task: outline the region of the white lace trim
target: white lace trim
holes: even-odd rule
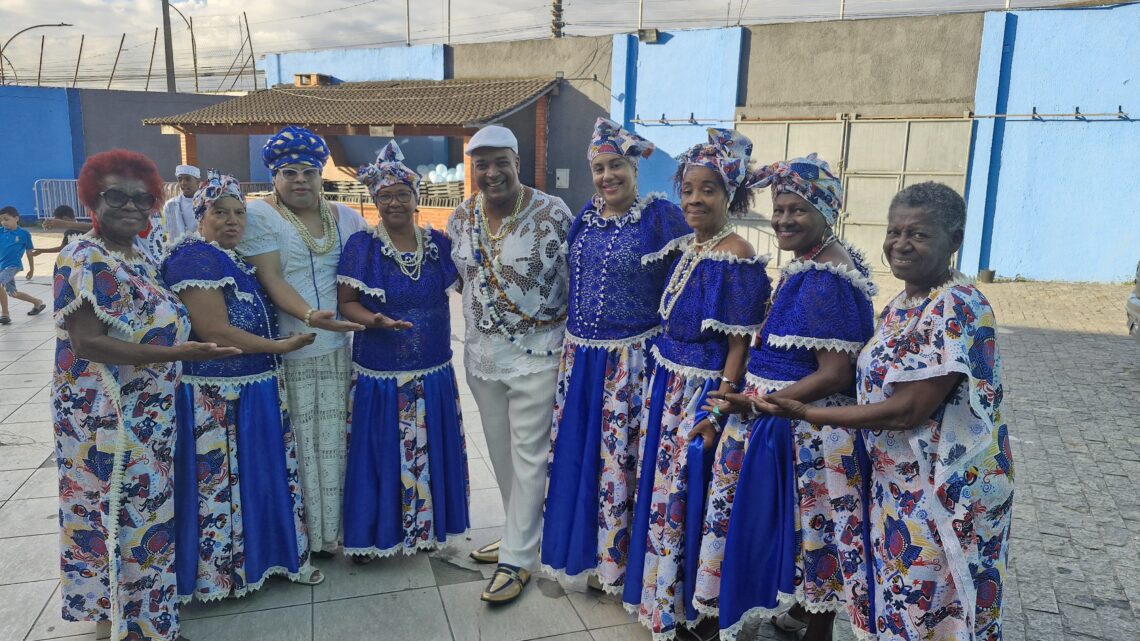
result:
[[[707,319],[702,321],[701,326],[702,330],[710,329],[724,334],[749,337],[760,331],[763,326],[763,323],[748,326],[732,325],[726,324],[714,319]]]
[[[656,363],[672,373],[688,377],[711,378],[719,378],[723,372],[697,368],[676,363],[662,356],[658,346],[654,345],[651,350]]]
[[[659,325],[639,335],[626,338],[614,339],[587,339],[578,337],[573,335],[568,331],[564,334],[564,339],[567,344],[581,347],[596,348],[600,348],[608,350],[618,350],[628,348],[643,342],[661,333],[662,329]]]
[[[644,198],[637,197],[629,210],[621,215],[608,218],[600,215],[601,208],[598,203],[600,199],[596,196],[591,202],[595,209],[583,213],[583,224],[603,229],[611,224],[620,228],[627,224],[633,224],[639,222],[644,209],[657,200],[667,200],[667,195],[663,192],[652,192]]]
[[[197,589],[190,595],[179,595],[178,600],[182,605],[195,601],[206,603],[214,602],[229,598],[241,598],[249,595],[261,589],[266,581],[273,576],[285,576],[291,581],[296,581],[307,572],[311,570],[310,565],[306,563],[299,572],[290,572],[285,566],[275,566],[265,570],[259,580],[253,583],[249,583],[243,588],[231,591],[212,591],[203,595]]]
[[[747,610],[736,623],[726,628],[721,628],[720,635],[721,641],[735,641],[744,627],[755,621],[777,615],[783,612],[789,607],[797,602],[797,596],[781,592],[777,596],[777,605],[773,608],[758,607]]]
[[[845,341],[837,339],[830,339],[792,335],[776,335],[770,334],[766,341],[769,346],[783,349],[802,348],[821,351],[832,351],[840,353],[848,353],[856,355],[862,350],[864,343],[856,341]]]
[[[256,273],[256,267],[245,261],[234,249],[227,249],[221,246],[215,241],[206,241],[197,230],[183,235],[177,243],[166,251],[167,255],[171,254],[174,250],[182,245],[192,241],[202,242],[211,246],[227,255],[238,267],[242,271],[247,274],[252,275]]]
[[[564,570],[556,569],[549,565],[545,564],[540,564],[540,571],[548,575],[553,579],[561,584],[566,583],[580,583],[587,580],[591,577],[597,577],[596,570],[592,569],[588,569],[573,575],[566,573]],[[604,593],[612,596],[621,597],[623,590],[623,586],[612,586],[605,583],[598,579],[598,585]]]
[[[405,380],[413,378],[426,376],[443,370],[451,367],[451,360],[436,366],[417,370],[395,371],[378,371],[367,368],[354,362],[352,364],[352,369],[355,373],[372,378],[381,379],[390,379]]]
[[[182,375],[181,382],[185,384],[199,386],[214,386],[229,385],[235,387],[254,383],[258,383],[271,380],[278,378],[278,374],[273,371],[234,377],[218,376],[206,377],[190,375]]]
[[[905,297],[905,290],[901,292],[889,303],[889,307],[900,310],[905,309],[911,309],[918,306],[928,299],[933,300],[941,295],[941,293],[947,289],[958,286],[976,284],[974,279],[961,273],[956,270],[952,270],[950,279],[943,283],[931,289],[927,294],[910,297]]]
[[[95,296],[91,291],[84,290],[82,291],[77,291],[75,300],[57,312],[60,318],[64,318],[77,310],[86,302],[90,304],[97,318],[109,327],[116,328],[128,335],[133,334],[134,330],[128,323],[112,317],[99,307],[98,303]]]
[[[646,265],[664,258],[673,252],[682,250],[687,243],[696,236],[693,232],[674,239],[665,244],[662,248],[655,252],[641,256],[641,264]]]
[[[377,298],[381,302],[386,302],[386,295],[385,290],[368,286],[360,280],[344,275],[337,275],[337,283],[346,285],[363,293]]]
[[[190,288],[213,289],[221,289],[227,286],[232,287],[235,295],[238,299],[250,303],[255,303],[257,298],[253,295],[239,290],[235,279],[229,276],[214,280],[201,280],[197,279],[183,280],[171,287],[172,292],[177,293]]]
[[[756,389],[765,393],[769,393],[785,389],[798,381],[783,381],[764,378],[746,371],[745,378],[746,384],[753,386]]]
[[[122,500],[122,487],[124,480],[126,459],[130,449],[126,427],[122,419],[123,411],[120,389],[110,387],[117,381],[107,367],[101,363],[91,362],[91,367],[100,371],[99,379],[104,392],[113,399],[116,410],[116,425],[119,432],[115,450],[111,453],[113,457],[113,467],[109,485],[107,531],[108,552],[114,560],[118,543],[119,523],[117,516],[120,512]],[[111,562],[108,569],[109,575],[108,579],[112,634],[117,638],[121,623],[119,602],[118,563]]]
[[[707,619],[711,618],[711,616],[698,611],[698,616],[691,620],[677,621],[672,629],[661,632],[653,632],[652,627],[652,621],[644,616],[640,613],[640,605],[633,605],[622,601],[621,604],[627,613],[636,616],[639,623],[648,629],[652,637],[652,641],[671,641],[677,637],[677,628],[682,625],[692,627],[697,625]]]
[[[710,251],[703,254],[704,260],[711,260],[725,262],[732,264],[759,264],[765,267],[770,259],[770,255],[755,255],[749,258],[743,258],[732,252],[720,251]]]
[[[467,536],[469,529],[456,534],[446,534],[444,541],[437,541],[433,538],[427,541],[422,541],[410,546],[402,543],[383,549],[372,546],[368,547],[347,547],[343,549],[344,556],[366,557],[376,559],[388,558],[399,554],[410,556],[422,551],[432,551],[437,549],[442,545],[446,545],[446,538],[462,538]]]
[[[786,277],[812,269],[830,272],[846,280],[858,289],[870,300],[878,291],[877,287],[869,276],[865,276],[857,269],[848,269],[830,262],[817,262],[813,260],[797,261],[791,262],[782,269],[782,275]],[[850,254],[857,254],[857,250],[843,245]],[[860,253],[857,258],[853,256],[858,263],[863,258]]]

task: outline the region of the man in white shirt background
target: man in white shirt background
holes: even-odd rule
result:
[[[162,217],[169,245],[173,246],[182,236],[197,230],[198,223],[195,217],[192,203],[194,194],[199,188],[201,180],[201,173],[197,167],[186,165],[177,165],[175,172],[180,193],[166,202],[162,211]]]

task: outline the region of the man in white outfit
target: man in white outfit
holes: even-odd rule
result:
[[[201,181],[201,173],[197,167],[186,165],[178,165],[175,170],[180,193],[165,202],[162,212],[163,224],[166,232],[168,246],[171,247],[186,234],[197,230],[198,222],[194,215],[193,202],[193,196],[198,189]]]
[[[505,603],[518,597],[538,560],[550,433],[560,348],[565,326],[569,277],[566,256],[566,241],[573,214],[562,200],[519,183],[518,141],[508,128],[491,125],[473,135],[464,153],[471,156],[472,176],[480,192],[463,202],[449,218],[448,232],[453,243],[452,256],[462,278],[463,310],[467,328],[464,353],[467,381],[478,406],[491,460],[507,514],[503,539],[471,553],[480,562],[498,562],[498,568],[480,598],[491,603]]]

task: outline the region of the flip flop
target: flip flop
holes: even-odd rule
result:
[[[32,310],[27,313],[28,316],[35,316],[43,312],[46,308],[46,304],[42,303],[40,305],[34,306]]]

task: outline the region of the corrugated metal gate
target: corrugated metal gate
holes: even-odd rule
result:
[[[898,191],[912,184],[929,180],[943,182],[964,195],[972,132],[971,118],[857,119],[843,117],[830,120],[790,120],[738,121],[735,127],[754,141],[753,159],[761,163],[802,156],[814,151],[830,163],[843,181],[846,202],[836,231],[840,237],[866,254],[882,287],[894,287],[887,269],[879,259],[890,201]],[[776,265],[790,260],[790,255],[778,252],[768,224],[770,200],[758,195],[756,211],[742,226],[758,251],[772,253]]]

